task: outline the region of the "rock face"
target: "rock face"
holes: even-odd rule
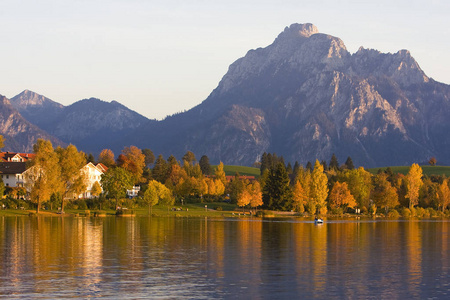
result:
[[[170,117],[156,124],[147,124],[132,138],[128,139],[127,143],[154,149],[155,153],[173,154],[180,158],[188,149],[200,156],[206,153],[212,162],[222,161],[228,164],[252,164],[265,152],[275,152],[289,161],[297,160],[302,163],[316,159],[328,161],[334,152],[342,163],[349,155],[357,165],[368,167],[391,165],[406,165],[415,162],[422,162],[434,155],[440,163],[450,163],[450,136],[446,134],[450,129],[450,122],[447,117],[450,111],[450,87],[428,78],[407,50],[401,50],[394,54],[361,48],[354,54],[350,54],[339,38],[320,33],[313,24],[293,24],[285,29],[269,47],[249,51],[246,56],[233,63],[217,87],[204,102],[187,112]]]
[[[19,112],[14,108],[6,97],[0,95],[0,135],[3,135],[5,139],[5,147],[1,150],[5,151],[24,152],[33,152],[33,146],[39,138],[50,140],[55,147],[59,145],[64,146],[64,143],[50,135],[44,131],[23,118]]]
[[[11,101],[18,111],[31,122],[66,143],[72,143],[85,152],[92,152],[97,153],[113,144],[115,140],[120,139],[129,134],[145,123],[151,121],[146,118],[115,101],[107,102],[94,98],[87,99],[79,101],[69,106],[64,106],[47,98],[27,90],[12,98]]]

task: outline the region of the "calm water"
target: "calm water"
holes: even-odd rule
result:
[[[323,225],[299,221],[191,219],[175,218],[118,218],[0,217],[0,297],[7,298],[174,298],[242,298],[249,299],[272,298],[363,298],[380,299],[431,298],[450,299],[450,223],[446,221],[330,221]]]

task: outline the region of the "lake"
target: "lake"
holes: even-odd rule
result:
[[[168,298],[172,299],[239,298],[252,299],[335,298],[393,299],[420,298],[449,299],[450,295],[450,224],[447,220],[409,221],[373,221],[369,220],[327,221],[322,226],[300,219],[270,220],[248,219],[162,218],[134,217],[0,217],[0,298],[130,298]]]

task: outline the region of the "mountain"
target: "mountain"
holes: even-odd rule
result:
[[[33,152],[33,146],[36,142],[38,138],[46,139],[51,141],[55,147],[59,145],[64,146],[64,143],[32,124],[24,118],[22,116],[11,104],[9,100],[5,97],[0,95],[0,135],[3,135],[5,139],[5,147],[1,150],[5,151],[24,152]]]
[[[117,139],[130,134],[135,130],[144,124],[152,121],[137,113],[129,109],[116,101],[107,102],[94,98],[81,100],[69,106],[64,106],[39,94],[26,90],[11,99],[12,104],[27,120],[46,131],[50,134],[67,143],[72,143],[85,152],[92,152],[97,153],[105,148],[109,148],[112,143]],[[124,147],[116,149],[119,151]]]
[[[61,113],[64,108],[64,106],[43,96],[28,90],[24,90],[23,92],[10,99],[12,106],[26,119],[32,123],[46,130],[52,125],[56,117]]]
[[[199,155],[207,154],[212,162],[222,161],[227,164],[249,165],[259,160],[263,152],[275,152],[289,161],[297,160],[302,163],[316,160],[329,160],[334,152],[341,163],[350,155],[355,163],[367,167],[376,167],[388,165],[406,165],[416,162],[422,162],[434,155],[440,163],[450,164],[450,136],[446,134],[450,129],[450,86],[437,82],[426,76],[408,50],[401,50],[394,54],[361,48],[354,55],[348,52],[342,40],[336,37],[320,33],[313,24],[291,24],[267,47],[249,51],[246,55],[233,63],[216,88],[205,101],[187,112],[171,116],[160,122],[147,123],[134,134],[124,138],[120,143],[151,148],[156,153],[181,157],[188,149]]]

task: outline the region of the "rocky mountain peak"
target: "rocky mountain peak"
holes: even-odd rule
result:
[[[62,108],[62,105],[34,92],[29,90],[24,90],[24,91],[12,98],[11,99],[11,103],[14,107],[20,111],[26,109],[31,106],[37,107],[46,105],[50,105],[56,107]]]
[[[300,37],[310,37],[311,35],[319,33],[319,32],[316,26],[310,23],[301,24],[295,23],[287,27],[286,27],[282,33],[280,33],[277,39],[291,38]]]

